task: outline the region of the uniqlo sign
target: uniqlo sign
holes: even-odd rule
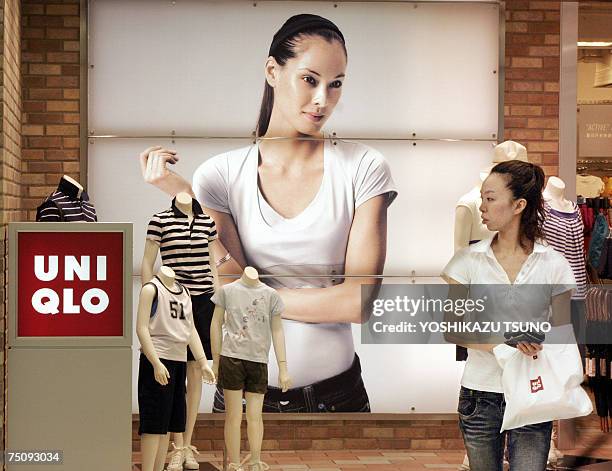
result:
[[[124,285],[123,281],[124,263],[131,263],[131,260],[124,260],[123,234],[119,232],[19,232],[17,250],[18,285],[17,296],[17,337],[44,337],[123,336]]]

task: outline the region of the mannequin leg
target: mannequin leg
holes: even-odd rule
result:
[[[186,426],[184,434],[181,437],[181,445],[183,452],[183,470],[199,470],[199,464],[196,457],[199,453],[196,447],[191,444],[193,434],[202,394],[202,375],[201,370],[197,362],[193,361],[187,361],[187,368],[186,409]]]
[[[165,435],[160,435],[159,445],[155,459],[154,471],[163,471],[166,459],[169,442],[170,434],[166,433]]]
[[[264,398],[264,394],[245,392],[246,402],[247,428],[247,434],[250,448],[251,460],[252,463],[257,463],[261,461],[261,451],[264,429],[262,415],[262,411]]]
[[[172,433],[172,438],[173,442],[177,448],[181,448],[184,446],[183,441],[183,434],[181,433]]]
[[[173,441],[178,449],[191,444],[192,437],[199,407],[201,399],[202,389],[202,377],[201,370],[196,361],[187,361],[187,379],[186,396],[187,418],[185,433],[173,433]]]
[[[187,407],[187,418],[186,429],[182,439],[184,440],[181,446],[187,446],[191,445],[192,438],[201,399],[202,393],[202,375],[201,370],[197,362],[193,361],[189,361],[187,364],[187,391],[186,395]]]
[[[242,390],[230,390],[224,389],[225,405],[226,409],[224,433],[225,442],[230,463],[240,463],[240,429],[242,418]]]
[[[154,471],[155,463],[162,436],[157,434],[141,434],[141,451],[142,467],[142,471]]]

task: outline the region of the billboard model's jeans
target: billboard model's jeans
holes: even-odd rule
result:
[[[297,413],[302,412],[308,413],[323,412],[370,412],[369,399],[361,375],[361,367],[357,354],[351,367],[338,375],[307,386],[291,389],[284,393],[279,388],[269,387],[264,399],[263,412]],[[214,399],[213,412],[223,412],[225,408],[223,393],[221,389],[217,388]]]

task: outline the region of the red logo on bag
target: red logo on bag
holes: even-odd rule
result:
[[[535,393],[539,391],[544,390],[544,387],[542,381],[541,376],[539,376],[535,379],[531,381],[531,393]]]

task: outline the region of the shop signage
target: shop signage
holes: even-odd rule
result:
[[[612,158],[612,104],[593,104],[591,105],[580,105],[580,110],[578,115],[579,133],[579,158],[589,158],[593,157],[608,158]]]
[[[17,248],[18,287],[17,294],[17,337],[108,336],[123,336],[124,277],[124,264],[132,261],[124,259],[123,235],[119,232],[68,232],[19,232]]]

